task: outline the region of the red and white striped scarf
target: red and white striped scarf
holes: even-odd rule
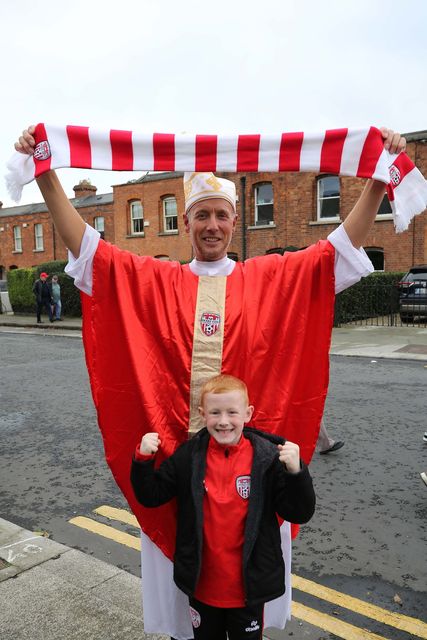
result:
[[[405,230],[414,216],[423,211],[427,205],[427,182],[406,153],[390,154],[384,148],[381,132],[376,127],[354,130],[345,128],[328,130],[320,134],[309,134],[301,132],[272,135],[206,135],[146,134],[121,130],[103,130],[80,126],[53,126],[46,124],[37,124],[35,132],[36,148],[33,156],[15,153],[9,162],[6,180],[11,197],[16,201],[20,199],[23,186],[48,170],[66,167],[128,171],[279,172],[285,171],[322,173],[374,179],[386,183],[397,232]]]

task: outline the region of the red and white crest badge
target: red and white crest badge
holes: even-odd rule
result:
[[[241,476],[237,477],[236,482],[236,487],[237,491],[241,498],[246,500],[249,498],[250,494],[251,479],[249,475],[244,475],[246,476]]]
[[[201,622],[201,617],[199,613],[192,607],[191,606],[189,607],[190,611],[191,621],[194,628],[198,628],[200,626]]]
[[[50,146],[47,140],[39,142],[35,147],[34,152],[34,158],[37,160],[46,160],[50,158],[51,157],[51,153]]]
[[[203,312],[200,320],[201,328],[204,334],[209,337],[216,333],[220,326],[220,315],[216,313]]]
[[[394,164],[390,166],[389,170],[390,176],[390,180],[393,185],[394,186],[398,186],[401,180],[401,175],[399,170]]]

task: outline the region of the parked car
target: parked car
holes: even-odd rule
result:
[[[400,317],[403,322],[413,322],[415,317],[427,317],[427,265],[418,265],[411,268],[398,284],[399,296],[399,309]]]

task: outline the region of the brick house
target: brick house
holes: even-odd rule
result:
[[[353,178],[290,172],[286,173],[227,173],[217,174],[235,181],[238,198],[238,224],[228,253],[239,260],[271,252],[300,249],[326,236],[345,219],[363,189],[363,180]],[[85,180],[74,188],[75,196],[71,201],[86,222],[99,229],[107,241],[140,255],[149,255],[162,259],[188,261],[192,258],[191,245],[186,235],[182,219],[184,200],[181,171],[146,175],[133,181],[113,186],[113,193],[97,195],[95,187]],[[0,208],[0,280],[9,269],[32,266],[55,259],[66,259],[66,250],[54,228],[44,204]],[[385,197],[365,246],[377,270],[405,271],[413,264],[427,263],[427,216],[425,212],[415,218],[406,233],[395,235],[389,203]],[[406,134],[409,154],[423,174],[427,176],[427,131]]]
[[[6,278],[6,274],[10,269],[31,267],[53,260],[65,260],[67,256],[67,250],[57,232],[44,203],[31,204],[7,208],[3,208],[0,202],[0,279]],[[97,188],[84,180],[74,187],[75,197],[71,201],[85,221],[101,231],[103,236],[110,241],[114,240],[113,193],[96,195]]]

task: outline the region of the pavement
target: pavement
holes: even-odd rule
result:
[[[144,640],[163,640],[165,636],[145,634],[143,630],[143,615],[140,591],[140,579],[121,569],[51,540],[36,532],[31,532],[0,518],[0,640]],[[345,326],[333,330],[330,353],[334,355],[368,357],[373,359],[386,358],[427,361],[427,327]],[[81,318],[66,318],[61,322],[37,324],[32,316],[0,314],[0,331],[81,338]],[[266,632],[269,638],[283,638],[293,634],[297,637],[318,638],[318,631],[313,635],[306,624],[303,629],[296,619],[286,626],[286,632]]]

